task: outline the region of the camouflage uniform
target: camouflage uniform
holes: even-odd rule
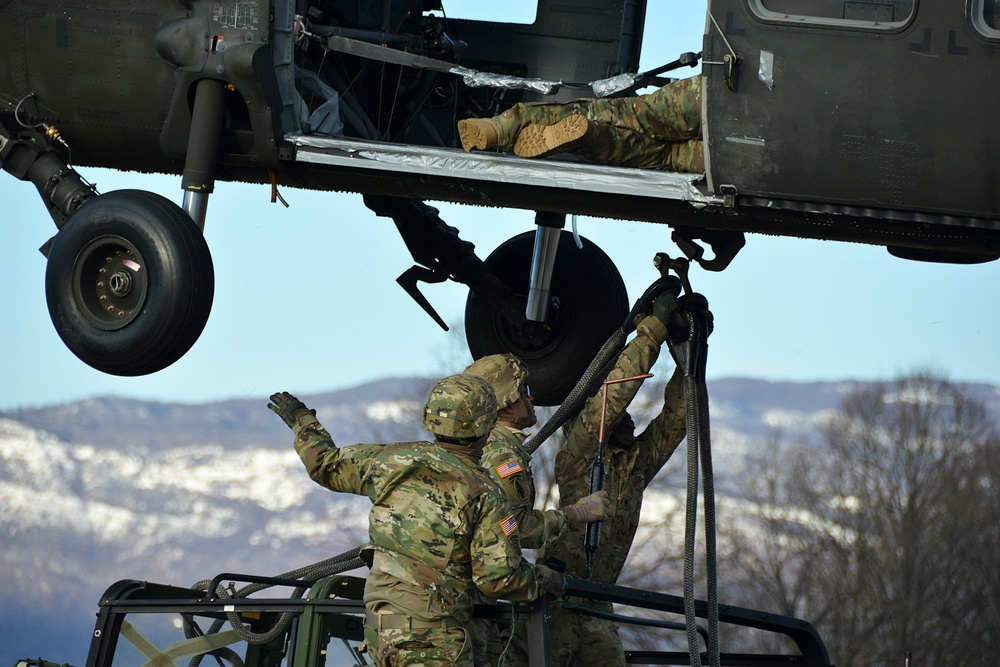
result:
[[[481,465],[500,486],[511,503],[518,521],[521,547],[536,549],[560,534],[566,525],[566,518],[560,510],[534,510],[535,488],[529,464],[531,455],[521,447],[527,435],[514,425],[529,427],[535,423],[533,411],[529,419],[517,423],[516,418],[506,413],[491,431],[481,457]],[[465,373],[475,373],[485,378],[494,387],[499,411],[508,408],[527,396],[527,370],[522,361],[511,353],[490,355],[478,360],[465,369]]]
[[[529,465],[530,454],[521,447],[527,435],[521,431],[498,424],[491,432],[487,443],[483,449],[481,465],[500,486],[511,503],[517,522],[522,548],[538,549],[546,542],[560,535],[568,524],[564,515],[560,510],[534,510],[535,493],[534,484]],[[507,632],[500,632],[496,619],[474,619],[470,630],[474,647],[475,667],[496,667],[508,636]],[[489,604],[490,600],[482,596],[476,603]]]
[[[520,539],[522,548],[539,549],[546,542],[559,536],[567,524],[565,516],[558,510],[534,510],[535,492],[533,477],[529,466],[530,454],[521,447],[527,435],[519,430],[498,424],[491,432],[482,454],[481,465],[501,487],[511,504],[518,522]]]
[[[369,541],[361,552],[371,567],[364,594],[367,611],[365,634],[369,650],[378,667],[400,667],[404,665],[451,665],[472,667],[472,651],[466,644],[465,628],[471,620],[475,589],[495,598],[534,600],[544,591],[543,570],[522,559],[513,511],[497,485],[478,467],[478,448],[439,442],[431,443],[361,444],[338,449],[326,429],[312,415],[305,414],[294,419],[295,448],[313,481],[332,490],[369,496],[373,504],[369,516]]]
[[[686,433],[684,396],[681,375],[676,371],[665,387],[663,408],[643,432],[634,438],[634,443],[615,441],[622,431],[607,435],[608,428],[622,418],[641,385],[641,380],[608,385],[606,417],[605,486],[612,502],[610,515],[601,525],[601,542],[595,560],[591,580],[615,584],[623,568],[638,526],[643,492],[683,439]],[[549,626],[552,667],[626,665],[616,623],[591,617],[559,605],[553,605]],[[602,396],[601,391],[589,399],[580,414],[569,423],[567,442],[556,456],[555,477],[559,487],[561,503],[566,506],[589,494],[590,471],[598,447],[602,409]],[[608,380],[648,373],[654,364],[668,331],[656,317],[645,317],[638,326],[637,334],[620,355]],[[581,579],[586,576],[585,525],[570,525],[565,533],[542,549],[539,562],[554,558],[565,563],[565,573]],[[522,633],[519,629],[509,665],[527,665]],[[612,605],[571,598],[565,604],[581,604],[608,611]],[[624,437],[631,439],[633,434],[625,432]]]
[[[572,115],[581,115],[594,123],[595,136],[591,141],[574,149],[574,153],[594,162],[630,167],[643,167],[697,173],[704,172],[704,161],[701,124],[701,77],[692,77],[666,85],[647,95],[626,98],[584,99],[561,103],[520,103],[492,119],[498,124],[499,139],[496,148],[504,152],[510,152],[521,129],[528,125],[552,125]]]
[[[527,435],[519,429],[497,424],[491,431],[484,447],[480,464],[500,486],[511,504],[518,523],[518,531],[522,548],[538,549],[547,541],[559,535],[568,523],[560,510],[534,510],[535,489],[530,467],[530,454],[521,447]],[[470,628],[476,667],[496,666],[506,642],[507,633],[500,633],[496,619],[474,619]],[[477,364],[491,363],[490,373],[482,373],[488,380],[501,374],[516,381],[500,389],[494,384],[500,409],[509,406],[521,397],[525,375],[523,365],[518,363],[516,367],[504,368],[509,362],[513,367],[512,355],[492,355],[467,368],[466,373],[477,370]],[[476,603],[489,604],[490,600],[482,596]]]

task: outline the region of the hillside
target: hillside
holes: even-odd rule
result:
[[[188,585],[222,571],[278,574],[340,553],[364,542],[367,499],[330,493],[308,480],[292,448],[290,433],[266,407],[266,397],[202,404],[170,404],[104,397],[78,402],[0,413],[0,586],[5,604],[0,609],[0,667],[6,667],[23,657],[39,657],[80,666],[85,662],[97,601],[107,586],[122,578],[146,579]],[[775,431],[799,441],[814,441],[817,425],[857,383],[778,383],[747,379],[727,379],[710,382],[713,446],[719,496],[739,498],[743,457]],[[425,439],[418,415],[430,381],[418,378],[387,379],[347,390],[303,397],[340,444]],[[644,522],[683,494],[683,451],[661,473],[644,506]],[[1000,389],[972,384],[966,390],[987,405],[995,420],[1000,414]],[[635,404],[639,427],[656,407],[657,386],[653,383]]]

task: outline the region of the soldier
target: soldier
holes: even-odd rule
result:
[[[436,436],[433,443],[360,444],[339,449],[311,410],[287,392],[273,394],[269,406],[295,433],[295,448],[312,480],[332,490],[369,496],[373,504],[369,517],[369,541],[361,552],[370,569],[365,589],[365,643],[378,667],[403,667],[407,665],[473,667],[472,647],[467,647],[466,630],[471,619],[475,589],[492,598],[532,600],[546,593],[561,595],[565,588],[563,577],[544,566],[531,565],[521,557],[516,520],[508,500],[477,464],[483,443],[496,420],[496,400],[489,383],[477,375],[453,375],[439,381],[431,391],[424,410],[424,426]]]
[[[633,420],[627,411],[641,384],[641,380],[608,385],[605,419],[605,486],[611,505],[608,517],[601,525],[601,543],[594,564],[592,581],[615,584],[621,573],[638,526],[643,492],[686,435],[685,408],[681,374],[676,371],[665,386],[663,408],[642,433],[635,436]],[[549,626],[552,667],[625,666],[625,657],[616,623],[575,611],[572,607],[583,606],[611,612],[611,603],[599,603],[569,597],[565,602],[552,606]],[[565,426],[566,442],[556,456],[555,475],[562,503],[572,503],[588,494],[590,473],[598,447],[603,403],[603,390],[589,398],[581,413]],[[673,294],[664,294],[654,302],[652,314],[642,319],[633,338],[622,352],[608,376],[610,380],[646,374],[655,364],[662,344],[668,337],[667,325],[680,306]],[[539,558],[540,562],[564,564],[566,574],[580,578],[586,577],[585,526],[571,525],[563,534],[543,548]],[[527,665],[522,634],[518,631],[510,665]]]
[[[531,427],[537,422],[532,399],[528,390],[527,368],[515,354],[491,354],[474,362],[464,372],[483,376],[493,387],[498,402],[498,419],[484,447],[480,465],[498,482],[510,501],[519,524],[519,534],[522,547],[536,549],[562,532],[567,522],[584,524],[605,519],[607,512],[607,494],[603,491],[581,499],[575,505],[557,510],[534,510],[535,492],[534,483],[529,464],[530,454],[521,447],[527,435],[523,430]]]
[[[534,158],[569,152],[594,162],[629,167],[642,167],[693,173],[705,172],[701,123],[701,77],[693,77],[668,84],[647,95],[626,98],[586,99],[562,103],[521,103],[490,119],[465,119],[458,122],[459,135],[464,151],[493,149],[502,152],[514,152],[517,156]]]
[[[531,428],[537,421],[527,382],[527,369],[520,359],[510,353],[489,355],[474,362],[463,371],[484,377],[493,387],[498,402],[498,420],[484,447],[480,464],[501,487],[510,501],[519,525],[521,547],[536,549],[563,532],[568,522],[584,524],[605,519],[610,505],[607,494],[604,490],[582,498],[573,505],[559,510],[536,510],[534,483],[529,464],[530,454],[521,447],[527,436],[522,429]],[[495,620],[474,618],[471,628],[475,650],[475,667],[496,666],[503,649],[501,634]]]

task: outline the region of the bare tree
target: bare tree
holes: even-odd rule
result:
[[[741,589],[754,592],[758,607],[768,603],[780,612],[811,619],[820,629],[838,666],[900,665],[906,652],[912,652],[915,665],[961,664],[992,665],[1000,648],[1000,478],[1000,440],[982,405],[947,381],[923,372],[893,382],[863,388],[846,397],[841,412],[822,428],[825,455],[805,447],[773,448],[770,467],[758,466],[752,493],[758,514],[751,530],[734,530],[731,538],[743,573],[758,585]]]
[[[821,456],[815,449],[805,446],[788,446],[779,432],[772,432],[748,460],[744,501],[739,508],[732,507],[727,520],[719,522],[720,561],[726,565],[723,581],[726,601],[783,615],[806,619],[816,624],[821,623],[830,610],[817,603],[825,598],[820,592],[826,575],[823,556],[829,541],[836,542],[841,528],[829,523],[809,509],[822,504],[817,494],[818,487],[812,480]],[[779,653],[791,651],[791,644],[781,636],[763,633],[731,632],[724,636],[726,649]]]

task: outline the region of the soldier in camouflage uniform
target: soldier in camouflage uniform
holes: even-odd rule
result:
[[[523,362],[514,355],[508,353],[490,355],[478,360],[466,368],[464,372],[482,376],[492,385],[497,399],[498,409],[497,423],[490,433],[479,464],[498,482],[510,501],[518,519],[520,540],[523,548],[537,549],[560,534],[568,523],[587,523],[605,518],[607,512],[606,493],[600,492],[582,499],[572,507],[565,507],[559,510],[534,510],[535,492],[534,483],[529,464],[530,454],[521,447],[527,436],[523,429],[530,428],[537,421],[531,396],[528,392],[527,370]]]
[[[369,541],[361,552],[371,570],[365,588],[365,644],[378,667],[403,667],[408,665],[473,667],[473,656],[465,638],[477,590],[493,598],[532,600],[545,593],[561,594],[566,588],[562,576],[543,566],[533,565],[522,559],[514,513],[502,492],[477,464],[481,448],[496,420],[496,400],[490,384],[477,375],[453,375],[438,382],[431,392],[424,411],[424,424],[435,436],[434,443],[359,444],[339,449],[315,416],[302,402],[286,392],[272,394],[269,408],[281,416],[295,434],[295,448],[312,479],[328,489],[369,496],[373,504],[369,517]]]
[[[637,437],[632,419],[626,410],[642,384],[641,380],[608,385],[605,419],[605,489],[609,494],[611,509],[601,528],[601,542],[594,561],[592,581],[614,584],[621,573],[638,526],[644,491],[684,438],[686,430],[682,376],[677,370],[666,384],[662,410]],[[553,606],[549,624],[552,667],[605,667],[626,664],[616,623],[572,610],[572,606],[581,605],[612,612],[612,605],[569,597],[565,602]],[[556,456],[555,475],[562,503],[572,503],[588,494],[590,473],[598,447],[603,403],[603,389],[588,400],[580,414],[565,426],[566,442]],[[611,380],[648,373],[653,366],[668,335],[667,324],[678,308],[675,295],[665,294],[654,302],[653,313],[639,321],[636,335],[622,352],[607,379]],[[586,577],[585,525],[573,525],[558,538],[544,547],[538,560],[543,562],[559,561],[565,565],[565,573],[580,578]],[[509,665],[524,667],[527,663],[522,633],[518,630]]]
[[[603,491],[582,498],[573,505],[559,510],[534,510],[535,488],[529,464],[530,454],[521,447],[527,435],[522,430],[534,425],[537,421],[528,387],[527,369],[520,359],[510,353],[490,355],[477,360],[463,371],[484,377],[493,387],[498,402],[498,419],[484,447],[480,464],[501,487],[510,501],[519,525],[519,534],[522,548],[537,549],[563,532],[568,523],[586,524],[606,518],[609,506],[608,494]],[[474,619],[470,628],[475,651],[475,667],[496,667],[505,643],[494,619]]]
[[[701,122],[701,78],[693,77],[668,84],[647,95],[626,98],[586,99],[562,103],[520,103],[492,119],[465,119],[458,122],[459,137],[465,150],[491,150],[514,153],[522,157],[545,157],[553,154],[571,152],[591,161],[620,166],[649,168],[695,173],[704,172],[704,159]]]

